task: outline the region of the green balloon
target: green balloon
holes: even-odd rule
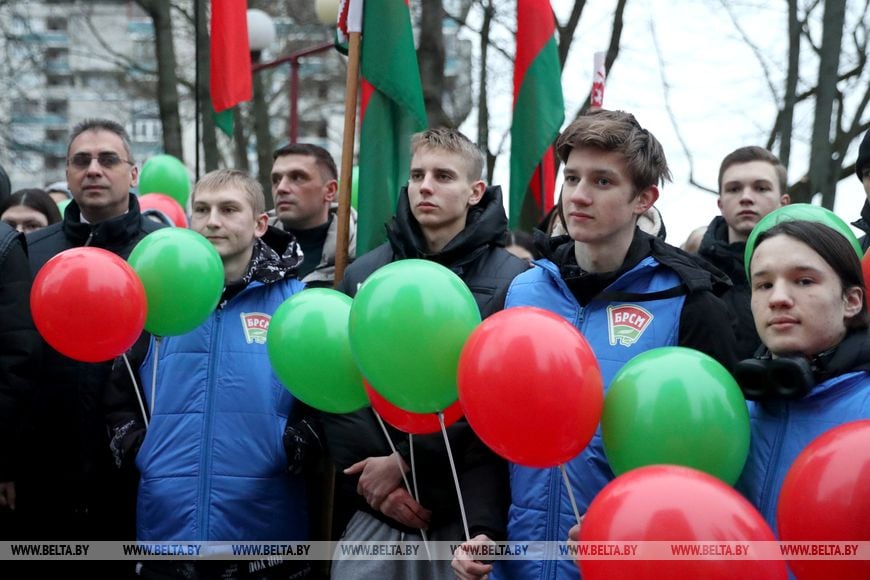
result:
[[[750,262],[758,236],[780,222],[799,220],[819,222],[841,233],[852,245],[860,260],[864,255],[860,243],[848,224],[838,216],[829,210],[820,206],[802,203],[783,206],[766,215],[754,227],[747,240],[744,256],[744,262],[747,278],[750,279]]]
[[[170,196],[185,208],[191,191],[189,174],[183,163],[175,157],[167,154],[161,154],[150,158],[143,166],[139,178],[139,194],[160,193]]]
[[[391,263],[375,271],[359,289],[350,312],[350,341],[353,354],[360,369],[373,388],[394,405],[413,413],[432,413],[444,410],[457,399],[457,369],[460,354],[467,338],[480,322],[480,314],[472,293],[458,276],[443,266],[427,260],[408,259]]]
[[[606,394],[601,422],[604,450],[613,471],[617,476],[637,467],[658,464],[672,464],[695,468],[717,477],[732,486],[742,471],[749,449],[750,427],[747,405],[739,387],[727,370],[710,356],[695,350],[681,347],[664,347],[651,350],[634,357],[615,376]]]
[[[367,406],[369,402],[364,389],[362,376],[352,356],[348,328],[352,300],[347,296],[332,289],[310,289],[297,294],[286,300],[275,312],[270,322],[267,334],[268,354],[275,374],[294,397],[319,410],[331,413],[349,413]]]
[[[63,218],[67,206],[69,205],[72,200],[70,199],[65,199],[58,202],[57,201],[57,206],[60,213]]]
[[[157,336],[172,336],[184,334],[194,329],[204,322],[217,306],[224,288],[224,271],[221,259],[213,245],[203,236],[193,231],[180,228],[163,228],[144,237],[133,250],[128,261],[139,276],[145,288],[148,309],[145,329]]]

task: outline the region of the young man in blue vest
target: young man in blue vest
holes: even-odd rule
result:
[[[735,361],[735,343],[729,310],[716,294],[731,284],[725,276],[703,262],[637,229],[637,219],[659,198],[659,187],[671,177],[661,144],[628,113],[600,110],[573,121],[557,140],[557,151],[565,167],[560,216],[569,235],[551,237],[538,234],[537,245],[545,257],[511,283],[505,307],[535,306],[556,312],[578,328],[590,343],[600,364],[605,386],[628,360],[647,350],[665,346],[685,346],[708,353],[730,369]],[[576,521],[559,469],[534,469],[511,464],[511,502],[508,525],[508,540],[564,542]],[[492,578],[577,578],[580,572],[571,560],[500,560],[493,566],[458,558],[453,563],[466,579],[490,573]],[[604,454],[599,430],[585,450],[566,465],[581,515],[595,496],[614,476]]]
[[[133,368],[139,368],[137,382],[152,413],[146,431],[125,365],[116,363],[108,402],[113,454],[119,467],[135,465],[141,475],[137,509],[137,539],[141,541],[300,541],[309,537],[304,471],[320,453],[319,436],[306,407],[290,395],[273,373],[267,352],[265,333],[251,333],[247,320],[254,317],[267,326],[271,315],[284,301],[304,288],[296,278],[300,258],[296,242],[290,234],[269,228],[262,189],[255,179],[237,170],[217,170],[200,179],[192,195],[192,229],[204,235],[215,247],[224,265],[225,288],[218,307],[201,326],[184,335],[162,338],[159,349],[142,341],[133,350]],[[289,562],[274,568],[259,562],[148,562],[143,566],[143,578],[208,577],[258,578],[305,577],[308,562]],[[158,367],[156,390],[151,401],[152,369]]]

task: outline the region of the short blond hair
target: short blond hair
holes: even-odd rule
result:
[[[245,193],[251,205],[255,217],[265,212],[265,198],[262,187],[257,180],[245,172],[233,169],[219,169],[210,172],[203,176],[195,185],[191,197],[194,202],[197,193],[206,190],[222,189],[228,187],[237,189]]]
[[[456,129],[442,127],[427,130],[413,135],[411,139],[411,153],[412,157],[421,149],[432,149],[441,150],[456,154],[465,159],[468,177],[470,181],[479,181],[482,177],[484,159],[482,151],[467,137]]]

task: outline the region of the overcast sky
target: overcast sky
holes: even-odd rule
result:
[[[683,137],[692,154],[695,180],[715,190],[719,164],[724,156],[741,145],[764,145],[777,111],[757,58],[741,37],[720,0],[628,0],[619,57],[608,78],[604,102],[605,108],[628,110],[662,142],[675,180],[664,188],[657,206],[664,216],[670,244],[680,245],[693,228],[708,223],[718,212],[715,195],[689,185],[689,164],[666,110],[661,70],[670,86],[669,99]],[[593,54],[607,49],[615,0],[589,2],[584,12],[563,75],[567,119],[573,117],[591,87]],[[784,76],[786,52],[786,1],[729,2],[733,14],[761,52],[772,56],[768,64],[779,80]],[[848,221],[857,219],[865,195],[859,181],[853,176],[839,183],[835,212]],[[510,125],[510,99],[503,99],[493,106],[490,140],[499,137]],[[793,143],[789,180],[794,182],[806,172],[808,148],[799,141]],[[490,94],[512,94],[509,74],[492,76]],[[501,155],[492,181],[508,189],[508,154]],[[800,137],[809,138],[812,108],[798,109],[796,120],[802,126]],[[562,23],[566,20],[573,0],[550,0]],[[818,74],[814,63],[808,63],[801,69],[801,77],[811,81]],[[476,135],[476,119],[469,119],[462,128],[470,135]],[[665,67],[660,67],[653,34],[657,40]],[[846,158],[851,163],[857,154],[857,142]],[[858,5],[852,0],[848,4],[851,11]]]

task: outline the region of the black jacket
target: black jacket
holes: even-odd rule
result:
[[[744,262],[745,242],[728,243],[728,224],[722,216],[717,216],[710,222],[697,253],[715,266],[728,276],[733,285],[731,289],[723,294],[722,298],[730,308],[735,317],[735,324],[734,328],[737,341],[737,353],[739,361],[752,357],[762,344],[756,330],[751,308],[751,288],[746,276]]]
[[[870,201],[865,201],[861,213],[861,218],[851,223],[854,226],[865,232],[865,235],[861,237],[859,241],[862,249],[865,253],[870,247],[870,222]]]
[[[529,267],[527,262],[513,256],[504,249],[507,237],[507,222],[502,203],[500,187],[489,187],[479,204],[470,210],[466,227],[438,253],[428,254],[420,227],[411,214],[406,189],[400,193],[396,216],[387,228],[388,242],[360,257],[347,270],[338,289],[354,297],[359,284],[378,268],[397,260],[411,258],[429,259],[450,268],[469,286],[484,318],[501,309],[511,280]],[[463,494],[471,536],[484,532],[494,538],[504,538],[509,494],[507,463],[486,447],[472,431],[464,418],[447,428]],[[365,458],[390,455],[391,451],[371,410],[367,408],[352,414],[325,416],[323,420],[330,450],[337,467],[337,502],[353,500],[356,509],[365,510],[397,529],[404,529],[402,525],[370,507],[356,492],[357,476],[344,476],[340,471]],[[430,529],[460,521],[460,513],[445,445],[441,433],[414,437],[415,464],[421,505],[433,511]],[[391,438],[410,467],[408,436],[388,426]]]
[[[44,343],[39,375],[26,409],[29,426],[26,437],[25,458],[22,462],[19,497],[22,511],[51,512],[52,521],[41,522],[34,535],[59,537],[60,531],[82,537],[104,536],[104,524],[111,526],[112,512],[126,507],[117,505],[118,484],[109,449],[109,440],[101,405],[102,391],[106,387],[112,363],[84,363],[66,357]],[[126,259],[139,241],[146,235],[164,226],[141,216],[137,199],[131,193],[128,212],[118,217],[94,224],[81,223],[79,206],[73,201],[68,205],[62,222],[37,231],[27,236],[31,272],[34,276],[49,259],[64,250],[88,245],[108,250]],[[88,528],[96,519],[107,518],[100,524]],[[63,525],[74,526],[74,530],[64,529]],[[35,515],[26,519],[34,520],[42,516]]]
[[[36,368],[35,360],[38,356],[40,340],[32,322],[30,310],[30,294],[31,278],[27,258],[24,236],[0,221],[0,442],[0,483],[16,480],[14,456],[18,448],[17,438],[19,410],[22,401],[29,393],[31,386],[30,381]]]

